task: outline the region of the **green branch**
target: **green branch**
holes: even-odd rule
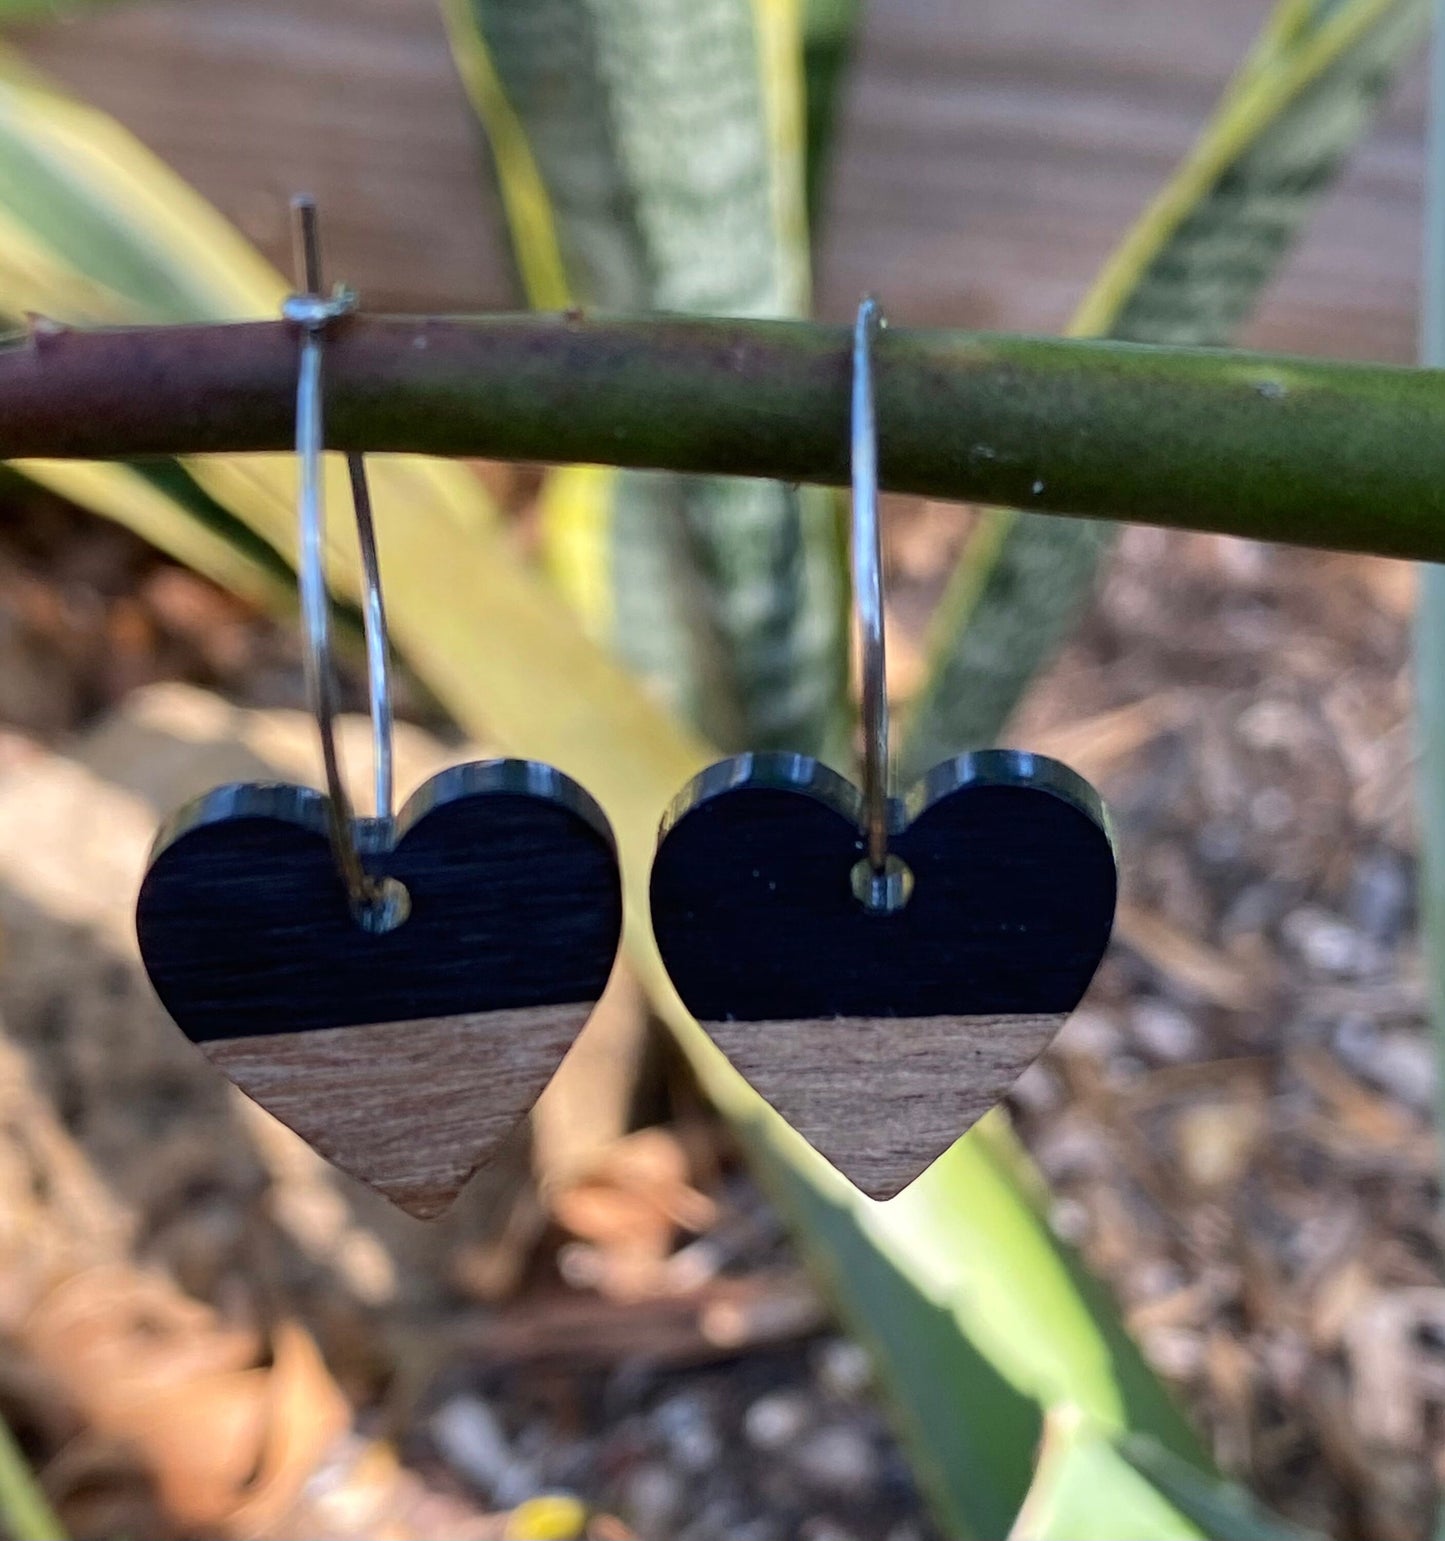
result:
[[[1445,376],[1438,372],[1222,352],[956,332],[888,330],[878,339],[876,366],[884,487],[890,490],[1415,558],[1445,560]],[[593,462],[837,484],[846,481],[848,353],[845,329],[794,322],[524,316],[465,319],[358,318],[339,327],[328,354],[328,441],[337,448],[557,462]],[[295,342],[281,322],[78,332],[44,326],[0,353],[0,458],[97,458],[282,449],[290,445]]]

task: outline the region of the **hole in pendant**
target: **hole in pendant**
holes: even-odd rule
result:
[[[353,904],[352,911],[357,924],[368,933],[378,935],[390,932],[400,927],[409,917],[411,908],[409,892],[399,880],[388,877],[377,882],[375,894],[365,901]]]
[[[912,871],[899,857],[889,854],[886,859],[884,868],[878,872],[865,857],[851,868],[850,880],[854,896],[870,913],[881,914],[895,913],[905,907],[913,891],[914,879]]]

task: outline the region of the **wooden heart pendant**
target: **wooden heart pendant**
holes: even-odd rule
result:
[[[157,994],[181,1029],[239,1087],[337,1164],[419,1217],[440,1213],[531,1107],[592,1010],[612,970],[621,924],[620,881],[611,833],[601,809],[579,786],[549,766],[501,759],[455,767],[425,782],[394,822],[356,820],[356,840],[368,870],[404,884],[411,906],[400,926],[379,934],[363,929],[352,914],[327,841],[327,800],[316,791],[293,785],[238,784],[213,790],[179,812],[159,835],[136,907],[140,951]]]
[[[742,755],[707,769],[679,795],[664,820],[651,880],[652,919],[659,948],[684,1003],[751,1084],[829,1160],[874,1199],[894,1196],[993,1105],[1056,1033],[1090,982],[1110,936],[1116,896],[1116,865],[1102,807],[1092,788],[1065,765],[1026,753],[996,750],[964,755],[935,767],[906,799],[889,802],[889,850],[912,874],[906,903],[890,913],[871,912],[855,893],[855,870],[864,854],[859,789],[810,757],[776,753]]]

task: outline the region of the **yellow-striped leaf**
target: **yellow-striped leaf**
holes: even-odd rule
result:
[[[796,0],[631,0],[599,7],[588,0],[442,0],[460,72],[489,136],[521,274],[534,304],[581,303],[609,308],[777,317],[805,312],[809,288],[804,182],[806,128],[801,85],[801,24]],[[576,467],[562,472],[544,504],[547,559],[598,634],[668,702],[726,746],[839,752],[844,742],[843,572],[827,493],[732,480]]]
[[[1380,97],[1423,35],[1427,0],[1281,0],[1197,145],[1109,260],[1073,321],[1071,335],[1106,335],[1140,343],[1222,344],[1251,310],[1323,191],[1370,122]],[[969,541],[933,624],[927,680],[910,713],[901,772],[908,780],[942,757],[995,740],[1030,681],[1072,629],[1089,598],[1098,562],[1112,542],[1109,526],[994,509],[985,514]]]

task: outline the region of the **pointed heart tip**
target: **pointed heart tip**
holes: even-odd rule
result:
[[[885,1204],[902,1194],[930,1169],[946,1146],[931,1153],[915,1152],[894,1157],[880,1154],[870,1157],[851,1150],[829,1152],[826,1142],[814,1147],[862,1196],[877,1204]]]
[[[408,1191],[391,1191],[387,1188],[374,1183],[367,1184],[396,1208],[412,1218],[425,1223],[438,1220],[451,1210],[461,1190],[461,1186],[441,1191],[433,1189],[418,1192]]]
[[[763,1023],[704,1021],[706,1030],[755,1090],[863,1195],[880,1204],[898,1197],[1001,1098],[1024,1069],[1042,1050],[1066,1019],[1060,1014],[959,1017],[784,1020]]]
[[[495,1012],[466,1017],[311,1030],[205,1042],[199,1047],[240,1089],[289,1127],[332,1164],[381,1193],[395,1207],[420,1220],[434,1220],[446,1212],[474,1174],[496,1157],[549,1080],[590,1010],[590,1002]]]
[[[895,1198],[913,1183],[926,1167],[902,1179],[876,1180],[872,1181],[864,1180],[854,1184],[864,1196],[874,1203],[883,1204]]]

